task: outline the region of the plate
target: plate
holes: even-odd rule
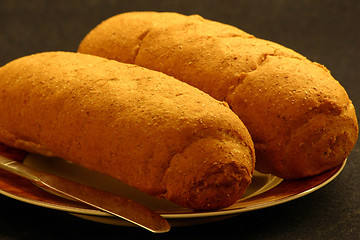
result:
[[[299,180],[288,181],[269,174],[265,174],[255,171],[252,182],[243,196],[232,206],[214,211],[198,211],[182,207],[163,199],[159,199],[145,194],[114,179],[109,177],[77,166],[59,158],[50,158],[38,155],[31,154],[0,144],[0,154],[21,162],[36,169],[61,176],[79,182],[86,183],[93,186],[129,197],[155,210],[168,220],[172,226],[185,226],[217,221],[233,217],[244,212],[251,211],[277,205],[299,198],[317,190],[329,183],[341,172],[347,162],[345,161],[341,166],[317,176]],[[0,193],[12,198],[35,205],[67,212],[78,217],[89,220],[104,223],[123,226],[135,226],[128,222],[83,204],[51,194],[39,188],[29,181],[4,171],[0,169]]]

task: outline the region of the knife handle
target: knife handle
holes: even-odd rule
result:
[[[16,161],[0,155],[0,168],[16,175],[20,176],[37,183],[41,187],[50,191],[70,198],[86,204],[126,220],[153,232],[166,232],[170,230],[170,224],[162,217],[157,213],[150,209],[128,198],[99,189],[62,178],[57,176],[34,170]]]

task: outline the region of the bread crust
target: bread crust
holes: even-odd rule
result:
[[[0,68],[0,112],[5,113],[0,116],[0,142],[25,150],[51,156],[58,156],[85,167],[111,176],[152,195],[163,197],[189,208],[204,209],[214,209],[228,206],[235,202],[245,191],[251,180],[255,159],[253,145],[250,135],[240,119],[224,104],[197,89],[164,74],[129,64],[125,64],[86,54],[61,52],[51,52],[32,55],[15,60]],[[197,197],[192,197],[195,191]]]
[[[358,132],[358,125],[354,107],[343,87],[335,80],[324,66],[310,61],[294,51],[275,43],[257,38],[229,25],[207,20],[197,15],[187,16],[175,13],[139,12],[131,12],[118,15],[108,19],[93,29],[81,42],[78,51],[134,64],[165,73],[200,89],[219,100],[228,102],[231,109],[238,115],[248,128],[255,144],[257,159],[256,168],[262,172],[271,173],[286,179],[302,178],[315,175],[335,167],[343,162],[356,143]]]

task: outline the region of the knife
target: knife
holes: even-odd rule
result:
[[[120,218],[128,221],[155,233],[159,233],[168,232],[170,229],[170,224],[161,215],[146,207],[128,198],[83,184],[78,183],[70,180],[33,169],[6,157],[0,155],[0,168],[7,171],[29,180],[38,185],[38,186],[58,194],[63,195],[72,199],[86,204]]]

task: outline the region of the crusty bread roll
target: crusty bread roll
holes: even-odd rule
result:
[[[214,209],[229,206],[240,198],[250,183],[254,168],[255,155],[252,140],[247,130],[238,117],[228,108],[227,104],[216,100],[196,88],[159,72],[94,56],[78,53],[50,52],[32,55],[15,60],[0,68],[0,141],[8,145],[49,156],[58,156],[85,167],[111,176],[152,195],[163,197],[186,207],[200,209]]]
[[[205,19],[199,16],[186,16],[174,13],[138,12],[119,14],[104,21],[91,31],[80,44],[78,51],[124,62],[131,63],[162,72],[188,83],[208,93],[216,99],[228,102],[231,108],[246,125],[254,141],[257,159],[256,168],[260,171],[274,174],[283,178],[292,179],[316,175],[341,164],[355,145],[358,133],[358,127],[354,108],[345,91],[324,66],[310,61],[296,52],[272,42],[256,38],[234,27]]]

